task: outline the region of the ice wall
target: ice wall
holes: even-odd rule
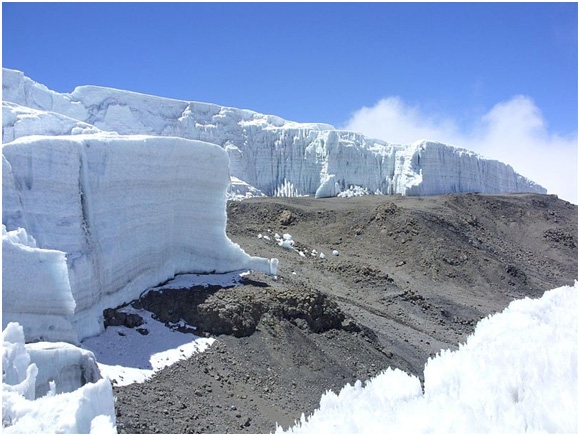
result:
[[[102,310],[131,300],[148,287],[161,283],[180,273],[195,272],[200,273],[223,272],[247,269],[275,274],[277,261],[250,256],[226,237],[226,191],[230,183],[227,152],[216,145],[174,137],[128,136],[95,134],[70,136],[30,136],[19,138],[3,146],[3,222],[9,231],[22,227],[35,239],[35,250],[20,247],[20,252],[4,253],[3,292],[7,295],[5,308],[19,315],[15,320],[28,327],[27,317],[52,307],[69,310],[69,302],[40,306],[42,301],[64,295],[69,288],[76,305],[72,323],[80,339],[100,333],[102,326]],[[44,271],[55,280],[43,280]],[[3,240],[3,250],[13,247]]]
[[[49,111],[60,120],[52,122],[61,125],[64,121],[63,116],[83,122],[76,127],[76,131],[93,126],[98,129],[126,134],[142,134],[180,137],[214,143],[225,149],[230,158],[232,175],[244,181],[268,195],[286,191],[285,187],[292,185],[294,195],[334,196],[352,186],[359,186],[371,192],[379,192],[384,194],[429,195],[463,192],[497,193],[504,192],[530,192],[547,193],[544,188],[515,173],[510,166],[449,145],[426,141],[404,146],[366,137],[354,132],[340,131],[327,124],[304,124],[287,121],[275,116],[205,103],[183,101],[94,86],[80,86],[69,94],[56,93],[24,76],[21,72],[3,69],[3,100],[42,111],[46,124]],[[7,140],[25,134],[24,115],[13,114],[16,109],[12,106],[5,109],[13,112],[5,135]],[[26,122],[32,125],[29,115]]]
[[[51,392],[58,394],[75,391],[88,383],[94,383],[102,379],[95,356],[91,351],[63,342],[36,342],[25,345],[32,362],[38,367],[35,386],[35,394],[36,398],[43,396]]]
[[[419,141],[410,145],[405,151],[406,156],[403,160],[403,170],[399,180],[400,184],[394,189],[404,195],[435,195],[443,193],[477,192],[484,193],[529,192],[547,193],[545,190],[514,171],[512,167],[495,160],[483,159],[474,152],[431,141]]]
[[[34,135],[43,135],[52,136],[71,135],[85,133],[98,133],[99,129],[91,125],[67,116],[52,112],[31,108],[17,104],[3,101],[2,120],[2,142],[6,143],[20,137]]]
[[[11,322],[19,322],[23,327],[28,340],[65,341],[75,343],[77,336],[71,322],[75,308],[75,301],[71,291],[65,253],[61,251],[37,248],[35,240],[22,228],[8,232],[3,224],[2,247],[2,328]]]

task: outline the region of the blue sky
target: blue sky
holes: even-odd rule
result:
[[[2,3],[2,63],[59,92],[69,92],[79,85],[100,85],[186,100],[204,101],[274,114],[293,121],[330,123],[340,128],[350,128],[394,142],[406,142],[427,134],[432,139],[453,143],[505,161],[509,160],[483,144],[499,134],[494,129],[511,115],[529,138],[543,137],[544,142],[538,145],[540,152],[557,148],[557,155],[575,152],[574,163],[577,169],[578,82],[578,11],[576,3],[102,3]],[[508,162],[525,175],[534,179],[536,170]],[[513,154],[526,152],[514,146]]]

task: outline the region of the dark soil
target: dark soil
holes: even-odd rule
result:
[[[482,318],[502,310],[514,299],[541,296],[546,290],[573,283],[578,277],[578,207],[555,197],[534,194],[492,195],[464,194],[432,197],[369,196],[348,199],[278,198],[253,199],[228,204],[228,236],[252,255],[281,259],[277,278],[251,272],[243,286],[225,289],[213,287],[150,293],[137,304],[153,312],[162,321],[173,322],[182,318],[198,328],[196,332],[217,338],[211,349],[163,370],[146,383],[115,388],[118,432],[123,433],[266,433],[276,430],[276,424],[286,428],[318,407],[321,395],[328,390],[338,392],[347,383],[367,380],[390,366],[421,377],[426,360],[443,349],[456,349]],[[282,249],[274,240],[275,233],[293,235],[296,250]],[[138,326],[138,320],[117,320],[113,322],[129,322]]]

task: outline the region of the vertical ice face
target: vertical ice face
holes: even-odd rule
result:
[[[77,337],[71,322],[75,308],[75,303],[70,286],[65,253],[57,250],[38,248],[34,239],[22,228],[8,232],[3,224],[2,247],[2,318],[3,329],[9,322],[18,322],[23,326],[27,340],[55,340],[75,342]]]
[[[80,338],[96,334],[101,330],[102,310],[132,299],[145,289],[185,272],[209,273],[249,269],[275,274],[275,264],[270,260],[250,256],[226,237],[226,191],[229,185],[228,157],[225,151],[216,145],[179,138],[165,137],[104,135],[100,134],[56,137],[23,137],[3,146],[4,167],[9,170],[3,176],[3,217],[9,226],[25,226],[38,245],[30,261],[11,254],[4,256],[4,263],[14,261],[8,270],[4,270],[4,291],[17,293],[17,286],[24,288],[31,284],[29,293],[53,295],[57,292],[64,292],[64,278],[68,279],[76,307],[72,321]],[[46,282],[32,273],[32,262],[37,262],[41,255],[48,259],[47,251],[57,259],[42,263],[48,272],[63,279],[62,286]],[[15,311],[23,314],[36,311],[35,298],[31,294],[21,301],[16,294],[11,296],[12,304],[22,304]]]
[[[54,383],[54,393],[59,394],[66,392],[73,392],[88,383],[95,383],[102,378],[95,356],[92,352],[64,342],[51,342],[45,341],[27,344],[26,349],[32,363],[36,364],[38,371],[35,383],[35,394],[36,398],[46,395],[51,389],[51,382]]]
[[[485,159],[473,152],[432,141],[418,141],[408,148],[405,163],[406,185],[400,188],[403,195],[435,195],[443,193],[477,192],[484,193],[519,192],[536,192],[545,193],[545,190],[517,173],[510,166],[494,160]]]
[[[45,134],[56,135],[87,131],[91,126],[96,130],[111,131],[126,135],[139,134],[180,137],[214,143],[226,150],[232,163],[230,174],[269,195],[287,192],[296,195],[334,196],[356,185],[373,193],[413,195],[432,195],[459,192],[499,193],[504,192],[531,192],[546,193],[545,189],[515,173],[511,167],[500,162],[487,159],[462,149],[430,141],[421,141],[407,146],[392,144],[353,132],[339,131],[326,124],[310,124],[290,122],[274,116],[207,103],[189,102],[94,86],[79,86],[70,94],[56,93],[26,77],[20,72],[3,69],[3,100],[12,103],[5,105],[6,119],[4,142],[45,129]],[[21,109],[18,105],[39,111],[35,118],[30,109]],[[71,126],[71,120],[78,120],[78,125]]]

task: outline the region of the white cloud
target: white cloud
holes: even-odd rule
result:
[[[393,96],[381,100],[371,107],[363,107],[355,112],[343,128],[360,132],[368,136],[379,138],[391,142],[406,144],[421,139],[428,139],[447,143],[472,150],[484,156],[510,164],[517,172],[544,186],[549,191],[568,201],[578,204],[577,172],[578,166],[578,144],[577,131],[566,135],[559,135],[550,132],[540,110],[530,97],[518,95],[497,104],[481,117],[471,120],[469,131],[461,131],[456,120],[430,112],[418,105],[413,106],[406,103],[399,97]]]

